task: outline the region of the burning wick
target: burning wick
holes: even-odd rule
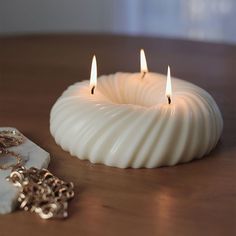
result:
[[[171,97],[172,93],[171,80],[170,68],[168,65],[167,76],[166,91],[166,96],[168,100],[168,104],[171,104]]]
[[[141,80],[142,79],[145,77],[145,76],[147,72],[142,72]]]
[[[97,67],[96,56],[94,55],[92,60],[91,71],[90,78],[90,82],[91,94],[95,94],[94,93],[97,83]]]
[[[147,73],[148,71],[146,58],[145,53],[143,49],[141,49],[140,52],[140,70],[142,74],[142,77],[141,78],[143,79]]]
[[[91,90],[91,94],[94,94],[95,86],[93,86]]]
[[[167,96],[168,102],[168,104],[171,104],[171,100],[170,96]]]

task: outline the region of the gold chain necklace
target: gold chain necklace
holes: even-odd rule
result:
[[[32,167],[27,169],[23,166],[24,162],[20,155],[6,149],[7,148],[20,145],[24,142],[24,137],[18,132],[14,130],[5,130],[0,132],[0,158],[7,157],[13,157],[17,160],[15,164],[5,165],[0,165],[0,169],[4,170],[8,169],[12,169],[10,175],[6,179],[19,189],[19,194],[18,198],[19,208],[28,211],[37,213],[40,217],[44,219],[57,218],[66,218],[68,215],[68,201],[74,197],[74,186],[72,182],[66,182],[60,179],[54,175],[46,169],[40,169]]]

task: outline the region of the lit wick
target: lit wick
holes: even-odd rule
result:
[[[140,70],[142,74],[141,78],[143,79],[147,73],[148,71],[146,58],[145,53],[143,49],[141,49],[140,52]]]
[[[168,65],[167,76],[166,91],[166,96],[168,100],[168,104],[171,104],[171,97],[172,93],[171,80],[170,68]]]
[[[167,96],[168,102],[169,105],[171,103],[171,99],[170,96]]]
[[[91,94],[95,94],[94,93],[97,83],[97,67],[96,56],[94,55],[92,60],[91,71],[90,78],[90,82]]]
[[[91,94],[94,94],[95,86],[93,86],[91,90]]]

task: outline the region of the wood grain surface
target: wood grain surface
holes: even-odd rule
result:
[[[35,142],[51,153],[52,157],[49,169],[60,177],[75,183],[76,195],[69,208],[70,217],[66,220],[57,220],[43,221],[33,214],[19,211],[0,217],[0,236],[47,235],[53,236],[70,235],[189,235],[236,235],[236,76],[236,46],[174,40],[159,38],[146,38],[100,35],[37,35],[0,38],[0,126],[11,126],[16,127]],[[166,73],[167,65],[171,65],[172,75],[194,83],[202,87],[212,94],[222,111],[224,120],[224,131],[220,142],[215,150],[205,159],[172,167],[167,167],[155,169],[125,170],[98,165],[94,165],[71,156],[56,145],[49,131],[49,115],[52,105],[64,90],[71,84],[89,77],[92,54],[96,52],[98,63],[98,74],[105,74],[121,71],[127,71],[134,72],[139,70],[139,51],[141,47],[145,49],[149,67],[151,71]]]

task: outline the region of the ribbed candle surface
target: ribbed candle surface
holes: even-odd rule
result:
[[[162,166],[169,166],[190,161],[202,157],[210,152],[216,145],[222,132],[223,124],[222,117],[218,107],[214,100],[206,91],[195,85],[179,79],[172,78],[172,85],[173,93],[170,105],[165,95],[166,76],[155,73],[149,73],[141,80],[141,73],[116,73],[116,74],[98,77],[98,84],[94,94],[90,94],[89,81],[79,82],[69,87],[56,102],[51,110],[50,121],[50,130],[56,141],[62,148],[80,159],[87,159],[93,163],[102,163],[109,166],[124,168],[130,167],[135,168],[152,168]]]

